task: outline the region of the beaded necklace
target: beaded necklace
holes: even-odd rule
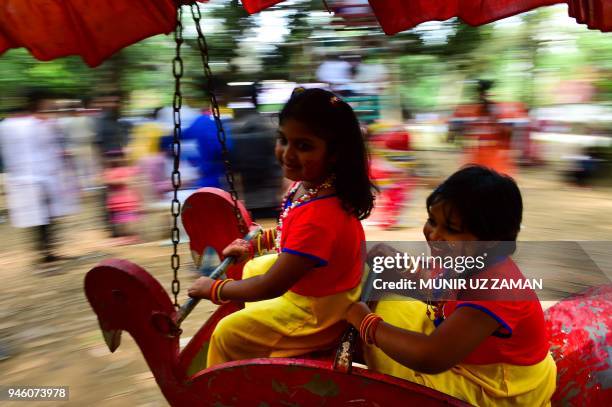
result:
[[[335,179],[336,178],[332,175],[321,184],[313,188],[309,189],[305,188],[306,193],[301,196],[297,199],[288,204],[289,199],[294,196],[297,191],[302,184],[302,182],[296,183],[288,192],[283,199],[281,207],[283,211],[279,218],[279,220],[276,229],[277,232],[275,242],[276,250],[280,253],[281,238],[284,221],[292,209],[307,201],[308,201],[316,197],[321,190],[331,187]]]

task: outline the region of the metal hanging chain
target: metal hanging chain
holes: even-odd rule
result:
[[[173,253],[171,256],[171,265],[173,272],[173,277],[171,289],[174,296],[174,306],[179,308],[178,300],[178,296],[180,289],[180,283],[178,277],[178,271],[180,267],[180,258],[178,252],[178,246],[180,239],[180,233],[178,227],[178,219],[181,209],[181,205],[178,199],[178,190],[181,185],[181,176],[179,168],[181,149],[181,110],[182,104],[181,81],[183,74],[183,61],[181,55],[181,46],[183,41],[182,9],[179,5],[177,12],[177,23],[174,34],[176,46],[176,51],[172,66],[173,74],[175,81],[175,88],[173,100],[173,124],[174,122],[172,149],[173,155],[173,170],[171,174],[171,178],[173,189],[173,198],[171,202],[171,212],[173,219],[173,224],[171,237],[173,246]]]
[[[196,27],[198,37],[197,41],[202,61],[207,87],[207,92],[210,99],[211,109],[217,129],[217,138],[221,146],[226,178],[233,203],[233,208],[239,229],[242,235],[246,235],[248,231],[245,221],[239,209],[238,202],[238,195],[235,188],[233,172],[229,158],[229,153],[226,143],[226,136],[221,119],[219,107],[214,90],[213,78],[211,69],[209,65],[209,53],[207,44],[201,28],[200,22],[202,17],[199,3],[195,2],[190,5],[191,9],[191,13]]]
[[[333,13],[328,4],[326,0],[322,0],[324,6],[326,10],[329,14],[333,14]]]

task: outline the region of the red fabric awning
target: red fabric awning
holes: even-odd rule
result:
[[[425,0],[369,0],[370,4],[386,34],[391,35],[408,29],[426,21],[443,21],[457,16],[469,25],[480,25],[531,10],[535,8],[565,2],[561,0],[443,0],[439,1]]]
[[[412,28],[421,23],[429,21],[443,21],[457,16],[467,23],[473,25],[482,25],[503,18],[521,13],[538,7],[566,2],[563,0],[369,0],[370,5],[385,33],[391,35]],[[243,0],[244,7],[250,13],[255,13],[280,2],[283,0]],[[336,2],[330,0],[329,3],[333,8]]]
[[[80,55],[89,66],[96,66],[121,48],[157,34],[171,32],[176,24],[176,7],[173,0],[151,0],[145,1],[127,0],[3,0],[0,4],[0,54],[8,49],[23,47],[28,49],[35,58],[45,61],[70,55]]]
[[[89,66],[96,66],[120,49],[148,37],[162,33],[170,33],[176,25],[176,3],[189,3],[194,0],[1,0],[0,5],[0,54],[11,48],[26,47],[38,60],[47,60],[70,55],[80,55]],[[384,31],[389,35],[409,29],[422,22],[434,20],[445,20],[456,16],[473,25],[483,24],[538,7],[563,2],[559,0],[368,0]],[[566,0],[569,5],[569,14],[590,28],[606,31],[612,31],[612,0]],[[281,2],[283,0],[242,0],[245,9],[251,14]]]
[[[580,23],[586,24],[589,28],[604,31],[612,31],[612,0],[368,0],[382,28],[386,34],[391,35],[410,29],[421,23],[429,21],[443,21],[457,16],[470,25],[480,25],[525,12],[539,7],[562,3],[569,3],[569,15],[575,18]],[[283,0],[242,0],[245,9],[250,13],[255,13],[278,3]],[[334,3],[330,0],[332,7]]]
[[[586,24],[588,28],[595,29],[606,32],[612,31],[612,0],[568,0],[567,2],[569,6],[569,15],[577,19],[577,23]]]

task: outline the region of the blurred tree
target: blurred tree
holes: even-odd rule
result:
[[[72,97],[79,95],[89,95],[94,81],[94,73],[84,65],[80,59],[75,57],[70,57],[47,62],[36,61],[25,49],[17,49],[6,52],[0,59],[0,70],[3,74],[0,78],[0,92],[3,96],[0,100],[0,111],[14,108],[20,105],[23,93],[32,87],[44,88],[60,96]]]
[[[255,17],[248,14],[244,9],[238,0],[224,0],[212,3],[215,7],[207,9],[207,5],[201,6],[203,18],[202,23],[203,28],[207,21],[213,20],[218,21],[220,25],[220,29],[212,33],[206,35],[207,39],[207,43],[212,61],[230,62],[234,58],[238,56],[239,43],[244,37],[244,33],[255,26]],[[199,53],[196,40],[187,38],[186,43],[193,48],[195,52]],[[185,12],[190,16],[187,8]]]
[[[585,62],[589,64],[594,70],[594,82],[597,92],[595,96],[598,101],[612,102],[612,57],[612,38],[610,35],[592,31],[584,31],[578,38],[577,43]]]
[[[390,37],[384,36],[379,28],[345,26],[339,17],[325,18],[319,13],[315,19],[313,12],[324,10],[319,0],[295,0],[287,10],[288,32],[280,44],[271,44],[253,57],[262,61],[261,67],[255,75],[232,69],[231,61],[244,57],[246,36],[253,36],[259,20],[245,12],[238,0],[214,0],[202,6],[203,18],[202,23],[207,35],[213,72],[222,83],[233,80],[285,79],[299,81],[313,80],[322,53],[330,52],[359,55],[367,62],[370,57],[399,67],[398,86],[402,91],[405,108],[416,111],[437,108],[442,101],[448,105],[471,99],[472,93],[461,89],[470,80],[484,77],[497,80],[496,93],[503,100],[521,100],[535,106],[555,102],[554,87],[562,81],[576,78],[595,85],[597,102],[611,102],[612,96],[612,43],[609,35],[564,22],[566,11],[563,7],[538,9],[513,20],[480,27],[472,27],[456,19],[443,22],[431,30],[421,27]],[[88,69],[79,58],[70,57],[48,62],[37,62],[24,50],[11,50],[0,57],[0,109],[8,109],[20,102],[18,96],[25,87],[35,85],[48,88],[68,97],[88,97],[100,92],[156,92],[166,103],[170,101],[173,85],[171,60],[174,54],[174,43],[171,35],[153,37],[126,48],[96,69]],[[186,46],[182,47],[185,64],[184,91],[188,97],[203,98],[204,80],[189,9],[184,8]]]
[[[468,25],[457,19],[452,19],[442,23],[434,30],[414,30],[405,35],[409,39],[401,50],[404,55],[397,58],[400,68],[400,76],[402,83],[402,102],[403,108],[412,111],[421,111],[439,108],[446,104],[450,107],[458,102],[462,94],[464,101],[472,96],[470,92],[462,92],[462,84],[468,79],[474,79],[489,75],[496,58],[487,49],[490,45],[493,31],[490,26],[474,27]],[[445,88],[451,86],[456,88],[456,92],[449,92]],[[447,33],[446,39],[442,33]]]
[[[458,19],[452,19],[444,23],[454,31],[449,36],[446,43],[440,46],[440,54],[451,58],[455,58],[461,61],[467,56],[477,53],[482,44],[490,39],[492,34],[492,28],[490,25],[474,27],[467,24]]]
[[[308,20],[309,12],[313,6],[313,2],[310,1],[301,5],[294,14],[290,16],[288,25],[289,33],[286,37],[284,42],[275,47],[263,57],[262,79],[275,79],[300,80],[293,75],[302,76],[299,69],[300,61],[304,56],[309,38],[313,31],[314,27],[310,25]]]
[[[402,81],[401,89],[402,99],[402,105],[406,110],[413,111],[422,111],[434,109],[439,105],[438,94],[445,68],[439,57],[434,55],[406,55],[398,59],[400,71],[400,77]]]

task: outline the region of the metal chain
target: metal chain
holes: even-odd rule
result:
[[[173,156],[173,170],[171,174],[171,178],[173,189],[173,198],[171,202],[171,212],[173,219],[173,224],[171,237],[173,246],[173,253],[171,256],[171,265],[173,272],[173,277],[171,289],[174,296],[174,306],[178,308],[178,296],[180,289],[180,283],[178,277],[178,271],[180,267],[180,258],[178,252],[178,246],[180,239],[180,232],[178,226],[178,219],[181,209],[181,205],[178,199],[178,190],[181,185],[181,175],[179,169],[181,149],[181,110],[182,104],[181,81],[184,69],[181,54],[181,46],[183,41],[182,9],[179,5],[177,12],[177,24],[175,30],[174,37],[176,45],[176,51],[172,66],[173,74],[175,81],[175,88],[173,100],[173,120],[174,124],[172,148]]]
[[[200,22],[202,17],[199,3],[195,2],[190,5],[191,9],[191,13],[196,27],[198,37],[197,41],[202,61],[207,87],[207,92],[210,99],[211,109],[217,129],[217,137],[222,149],[222,155],[225,168],[225,174],[233,204],[233,208],[240,232],[244,236],[248,232],[245,221],[239,209],[238,202],[238,195],[235,188],[233,172],[229,158],[229,153],[226,143],[226,136],[220,115],[219,107],[214,90],[213,78],[211,69],[209,63],[209,53],[207,44],[201,28]]]
[[[327,0],[322,0],[324,6],[326,10],[329,14],[333,14],[333,13],[328,4],[326,1]]]

